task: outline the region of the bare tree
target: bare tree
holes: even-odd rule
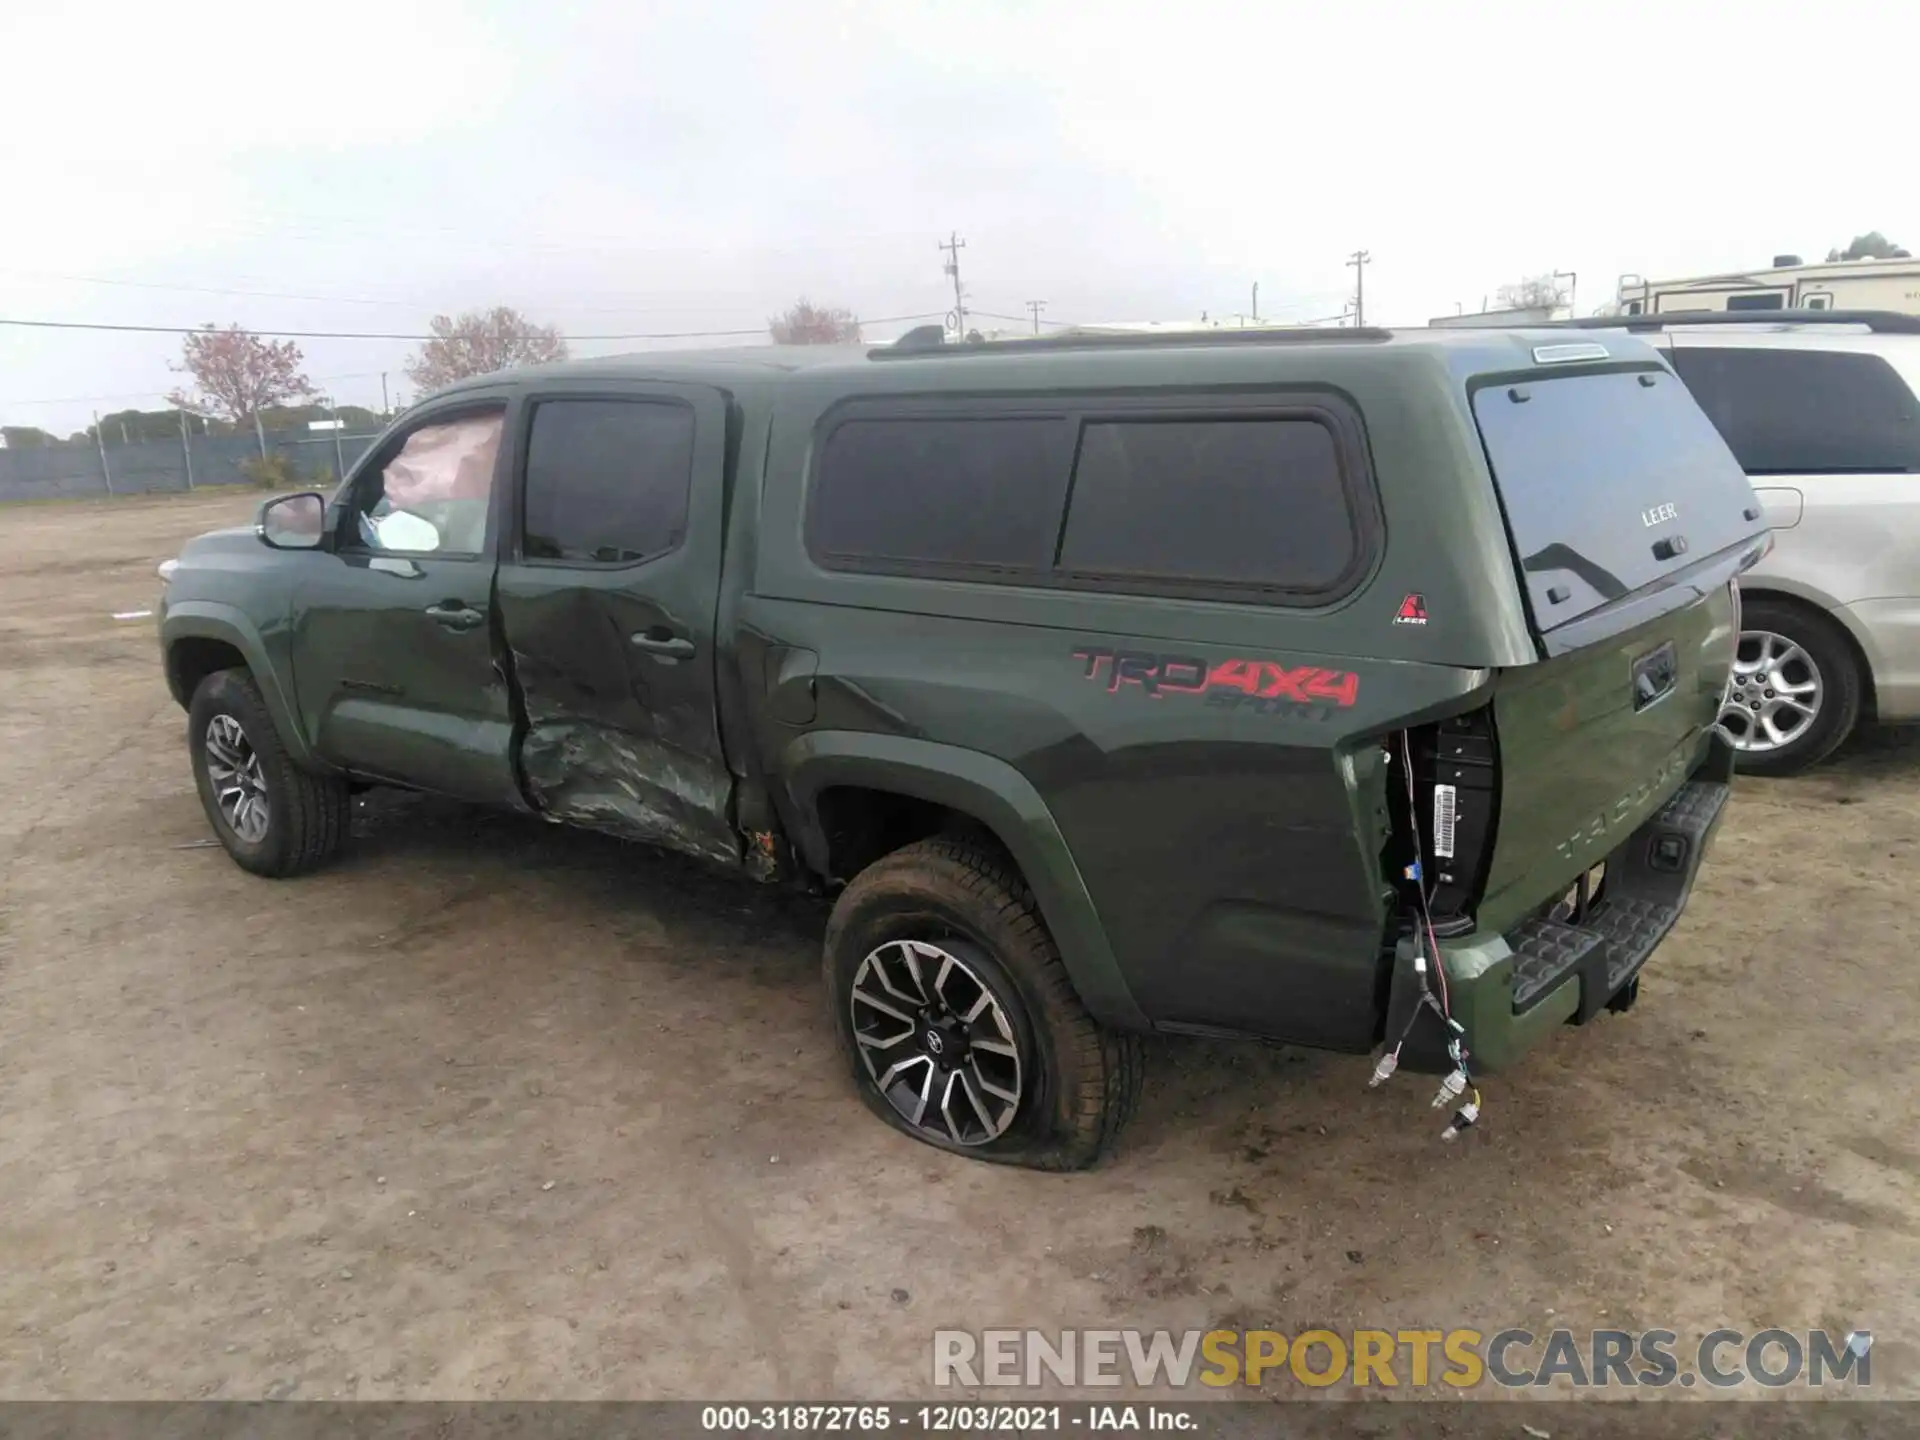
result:
[[[775,343],[785,345],[857,343],[861,340],[859,323],[851,311],[842,307],[820,307],[803,297],[785,312],[769,321],[770,334]]]
[[[1552,274],[1544,274],[1525,278],[1499,287],[1497,297],[1502,309],[1555,309],[1567,303],[1565,293]]]
[[[302,369],[303,353],[294,341],[267,341],[233,324],[222,330],[210,324],[185,338],[181,362],[169,367],[192,378],[193,390],[177,389],[168,395],[169,402],[194,414],[218,416],[237,425],[253,424],[264,456],[266,452],[260,413],[267,408],[302,400],[312,394],[312,386]]]
[[[405,365],[407,375],[422,392],[432,391],[468,377],[517,367],[566,360],[570,349],[557,327],[537,324],[510,307],[499,306],[488,311],[464,312],[457,316],[435,315],[429,326],[433,336]]]
[[[1875,230],[1855,237],[1844,250],[1831,249],[1827,257],[1830,262],[1866,259],[1901,259],[1910,258],[1910,251],[1888,240],[1881,232]]]

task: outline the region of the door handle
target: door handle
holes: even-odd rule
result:
[[[673,634],[664,627],[656,626],[648,630],[634,633],[630,636],[630,642],[636,648],[651,654],[674,659],[691,658],[697,650],[692,639]]]
[[[484,624],[487,618],[485,612],[470,607],[459,601],[447,601],[437,605],[426,607],[425,613],[444,628],[455,631],[467,631]]]

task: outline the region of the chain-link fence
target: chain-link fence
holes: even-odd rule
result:
[[[374,434],[316,433],[304,431],[266,431],[264,464],[260,439],[251,434],[186,434],[174,439],[117,441],[108,425],[94,441],[76,441],[33,447],[0,449],[0,500],[183,492],[208,487],[254,484],[329,489],[376,438]]]

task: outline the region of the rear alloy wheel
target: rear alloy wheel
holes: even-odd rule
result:
[[[1861,704],[1861,679],[1851,646],[1835,624],[1820,614],[1791,603],[1758,597],[1746,603],[1733,672],[1719,722],[1733,739],[1738,767],[1749,774],[1784,775],[1798,772],[1826,757],[1846,739],[1857,722]]]
[[[940,1142],[970,1148],[999,1138],[1015,1120],[1024,1091],[1019,1045],[1004,1002],[965,957],[974,947],[951,938],[940,943],[903,939],[881,945],[866,956],[856,973],[849,999],[853,1034],[869,1078],[907,1124]]]
[[[943,835],[915,842],[873,863],[847,884],[829,920],[822,960],[830,1011],[856,1087],[868,1108],[894,1128],[929,1145],[970,1157],[1049,1170],[1083,1169],[1107,1154],[1138,1101],[1142,1068],[1141,1039],[1100,1026],[1081,1001],[1023,876],[998,846],[984,839]]]

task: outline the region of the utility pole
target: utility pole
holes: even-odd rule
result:
[[[391,418],[392,411],[389,403],[387,373],[381,371],[382,393],[382,412],[383,418]]]
[[[1259,291],[1259,282],[1255,281],[1252,286],[1251,305],[1251,316],[1253,323],[1257,325],[1259,321],[1258,299]]]
[[[332,425],[334,442],[336,453],[336,468],[335,477],[336,481],[344,478],[345,472],[341,434],[341,423],[338,416],[337,404],[332,396],[328,394],[326,398]]]
[[[185,471],[186,489],[191,492],[195,489],[192,463],[188,421],[185,409],[178,409],[178,416]]]
[[[95,432],[102,468],[104,481],[109,495],[114,495],[113,483],[104,440],[104,432],[97,410],[93,412],[94,423],[93,428]]]
[[[1577,272],[1559,272],[1555,271],[1552,278],[1556,280],[1563,277],[1568,279],[1570,283],[1567,291],[1567,306],[1572,317],[1578,317],[1577,302]]]
[[[1355,326],[1364,327],[1364,268],[1371,260],[1370,252],[1363,250],[1356,250],[1346,263],[1356,269],[1356,287],[1354,303]]]
[[[966,333],[964,302],[958,255],[966,243],[956,232],[950,232],[950,240],[940,244],[936,247],[949,257],[944,266],[944,272],[952,278],[955,300],[955,339],[964,340]]]
[[[1025,303],[1033,318],[1033,334],[1037,337],[1040,333],[1040,313],[1047,303],[1043,300],[1030,300]]]

